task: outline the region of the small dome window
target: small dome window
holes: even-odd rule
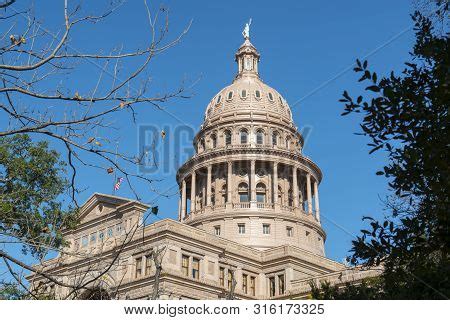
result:
[[[273,102],[274,100],[273,95],[270,91],[268,94],[268,96],[269,100]]]
[[[221,102],[221,96],[220,94],[217,98],[216,102],[217,104]]]
[[[246,130],[241,130],[240,133],[240,140],[241,144],[247,144],[248,142],[248,134]]]
[[[276,131],[272,133],[272,145],[275,146],[278,144],[278,131],[277,133]]]
[[[232,91],[228,92],[228,94],[227,99],[230,100],[233,98],[233,91]]]
[[[241,94],[242,98],[246,98],[247,96],[247,92],[244,88],[241,92]]]
[[[256,90],[255,93],[255,97],[259,99],[261,96],[261,94],[259,90]]]
[[[217,146],[217,138],[215,134],[214,133],[211,137],[211,142],[212,148],[216,148]]]
[[[226,130],[224,134],[225,136],[225,145],[231,145],[231,139],[232,141],[231,132],[228,130]]]
[[[282,106],[283,106],[283,101],[280,95],[279,97],[279,101]]]
[[[262,130],[258,130],[256,134],[256,142],[258,145],[262,145],[264,142],[264,134]]]

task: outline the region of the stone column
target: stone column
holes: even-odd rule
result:
[[[250,181],[251,195],[250,202],[255,203],[256,203],[256,197],[255,174],[255,160],[251,160],[250,173]]]
[[[312,203],[311,186],[311,174],[309,173],[307,173],[306,178],[307,196],[308,210],[308,214],[312,214]]]
[[[273,195],[274,199],[273,200],[274,204],[279,204],[278,201],[278,172],[277,167],[278,169],[278,164],[277,162],[273,162]]]
[[[315,179],[314,184],[314,189],[315,207],[315,213],[317,221],[320,222],[320,216],[319,199],[318,187],[318,183]]]
[[[196,173],[194,170],[191,175],[191,210],[190,208],[191,213],[194,212],[195,212],[196,200]]]
[[[292,182],[293,180],[293,200],[293,204],[294,208],[297,208],[299,206],[298,201],[298,191],[297,174],[297,167],[294,165],[292,169],[293,169],[292,173],[293,177]]]
[[[227,203],[232,203],[232,177],[233,163],[232,161],[228,161],[227,176]]]
[[[181,221],[185,218],[186,214],[186,183],[185,179],[183,179],[182,184],[182,191],[181,208]]]
[[[182,209],[181,196],[178,200],[178,221],[181,221],[182,216],[181,211]]]
[[[208,165],[207,170],[207,190],[206,195],[207,193],[207,199],[206,204],[207,206],[211,206],[211,185],[212,165]]]

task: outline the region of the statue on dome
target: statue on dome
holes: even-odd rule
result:
[[[248,23],[246,23],[243,31],[242,34],[245,39],[249,39],[250,37],[250,27],[252,20],[252,18],[250,18]]]

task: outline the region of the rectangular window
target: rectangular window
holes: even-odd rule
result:
[[[241,234],[245,234],[245,224],[238,224],[238,233]]]
[[[138,257],[140,258],[136,258],[136,268],[135,277],[137,278],[141,276],[142,274],[142,257]]]
[[[103,242],[104,240],[104,232],[105,231],[101,230],[98,235],[99,241]]]
[[[233,278],[233,274],[231,270],[228,270],[227,285],[228,290],[231,290],[232,288]]]
[[[189,274],[189,257],[184,255],[182,257],[182,273],[184,276],[188,276]]]
[[[270,277],[269,280],[269,291],[270,297],[274,297],[275,295],[275,277]]]
[[[261,193],[258,193],[256,196],[257,202],[260,203],[265,203],[265,194]]]
[[[116,227],[116,233],[117,235],[121,235],[123,230],[122,224],[120,223],[121,224],[117,224]]]
[[[279,292],[277,292],[281,295],[283,295],[285,292],[285,280],[284,275],[278,275],[278,286]]]
[[[270,224],[263,224],[263,234],[270,234]]]
[[[111,227],[109,227],[107,231],[107,237],[110,238],[113,236],[113,228]]]
[[[146,257],[145,255],[146,262],[145,271],[145,275],[150,275],[152,262],[152,255],[147,255]]]
[[[88,236],[86,235],[87,236],[83,236],[81,242],[82,240],[81,244],[82,242],[82,247],[86,247],[88,244]]]
[[[92,233],[90,236],[90,244],[92,244],[96,243],[97,238],[97,234],[96,233]]]
[[[293,228],[291,227],[286,227],[287,237],[293,237]]]
[[[225,269],[222,267],[220,267],[219,272],[219,281],[221,287],[222,285],[222,288],[225,284],[224,280],[225,276]]]
[[[195,279],[199,279],[200,265],[200,260],[196,258],[193,258],[192,267],[192,277]]]
[[[244,202],[249,202],[249,197],[247,193],[241,193],[240,192],[239,197],[241,203]]]
[[[216,236],[220,236],[221,232],[221,227],[219,226],[215,226],[214,229],[214,233]]]
[[[248,285],[247,280],[248,282],[248,276],[245,274],[243,274],[242,277],[242,289],[245,294],[247,294],[248,290]]]
[[[255,277],[251,276],[250,277],[250,295],[255,296],[256,292],[255,291]]]

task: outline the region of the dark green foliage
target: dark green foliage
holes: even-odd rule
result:
[[[379,299],[383,296],[381,291],[380,279],[370,279],[364,280],[361,284],[355,285],[347,283],[342,286],[332,286],[328,281],[322,282],[319,287],[314,281],[310,282],[311,289],[311,293],[312,297],[316,299],[327,300],[358,300],[375,299]]]
[[[362,134],[370,138],[370,154],[380,149],[386,152],[389,160],[385,167],[375,174],[387,177],[393,195],[386,204],[389,214],[382,222],[369,217],[363,218],[370,223],[368,230],[362,230],[362,234],[353,241],[351,263],[369,266],[383,265],[385,270],[378,284],[372,287],[378,294],[373,296],[366,282],[357,288],[350,286],[339,289],[325,285],[322,292],[315,287],[315,298],[361,298],[365,293],[367,298],[404,299],[444,299],[450,297],[450,271],[449,256],[450,240],[449,227],[450,163],[449,158],[450,138],[449,117],[450,53],[448,33],[440,34],[433,29],[433,22],[417,11],[412,17],[415,23],[416,42],[412,51],[412,61],[407,63],[401,75],[395,75],[393,71],[388,77],[381,77],[369,70],[367,61],[357,61],[356,72],[361,74],[360,82],[367,82],[368,97],[359,96],[355,100],[345,91],[341,100],[345,105],[344,115],[358,113],[363,115],[361,126]],[[438,13],[445,17],[448,13],[448,5],[444,5]]]
[[[62,235],[61,231],[74,225],[75,221],[75,211],[70,209],[64,210],[60,196],[67,188],[68,182],[63,178],[64,170],[64,163],[60,162],[58,153],[48,149],[48,144],[44,142],[35,143],[26,135],[16,135],[11,137],[0,138],[0,231],[2,235],[0,242],[11,240],[22,243],[24,253],[31,253],[35,258],[40,258],[47,253],[49,249],[57,249],[63,245]]]
[[[27,293],[20,289],[18,284],[17,283],[13,283],[5,282],[1,281],[3,282],[0,282],[0,300],[22,300],[27,298]]]

